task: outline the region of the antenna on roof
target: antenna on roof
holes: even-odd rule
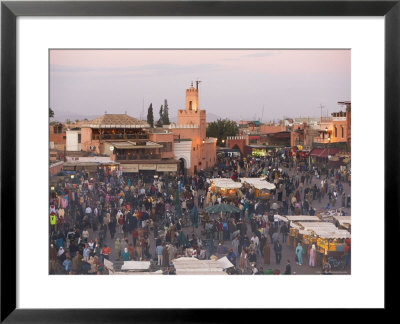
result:
[[[127,115],[127,111],[125,109],[125,115]]]
[[[197,79],[196,82],[196,90],[198,90],[198,87],[199,83],[203,82]]]
[[[262,110],[261,122],[261,124],[263,120],[264,108],[264,104]]]
[[[320,122],[322,122],[322,109],[326,107],[325,106],[324,107],[321,103],[319,108],[321,109]]]
[[[105,114],[107,114],[107,110],[105,110]]]
[[[144,115],[144,99],[145,99],[143,96],[142,105],[142,111],[141,115],[140,120],[142,120]]]

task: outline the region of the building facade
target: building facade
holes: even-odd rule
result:
[[[74,151],[81,151],[81,130],[79,129],[72,129],[66,131],[66,150],[67,152]]]
[[[186,108],[178,111],[177,121],[176,125],[163,126],[174,134],[174,158],[180,161],[180,170],[186,170],[187,174],[192,175],[203,169],[212,168],[216,162],[216,138],[206,138],[206,111],[199,108],[199,91],[198,87],[199,81],[196,81],[196,88],[192,84],[190,88],[186,90],[185,104]]]
[[[343,102],[338,102],[339,105],[343,105],[346,107],[346,111],[341,111],[332,113],[330,117],[321,117],[320,127],[319,132],[319,136],[314,138],[314,143],[327,145],[334,144],[340,144],[343,146],[347,146],[347,150],[350,150],[351,144],[351,102],[347,101]]]
[[[60,151],[64,151],[66,147],[66,126],[61,123],[54,123],[49,126],[49,135],[50,149],[52,149]]]
[[[150,129],[148,125],[132,117],[125,114],[106,114],[89,122],[81,127],[81,148],[83,151],[92,152],[100,155],[109,156],[111,160],[118,163],[123,173],[139,173],[145,176],[150,176],[157,173],[172,172],[177,172],[179,161],[173,159],[173,133],[164,130],[160,132]]]

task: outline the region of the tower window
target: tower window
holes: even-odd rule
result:
[[[189,110],[192,110],[192,101],[189,101]]]

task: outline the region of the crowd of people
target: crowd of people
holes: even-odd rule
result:
[[[263,266],[272,264],[271,257],[273,252],[276,265],[281,263],[283,246],[286,242],[289,230],[288,224],[281,222],[278,215],[315,215],[315,203],[326,202],[325,209],[342,207],[341,212],[350,207],[350,193],[345,192],[343,183],[351,184],[347,170],[320,168],[309,166],[303,168],[291,162],[286,168],[284,158],[277,154],[263,158],[220,157],[217,168],[212,172],[201,171],[196,175],[188,176],[183,173],[145,178],[140,175],[124,174],[116,169],[100,168],[94,173],[78,171],[58,182],[50,193],[50,206],[49,257],[51,274],[108,274],[105,260],[118,261],[152,261],[155,269],[160,269],[166,274],[176,274],[171,260],[180,256],[193,257],[204,260],[226,256],[233,266],[226,271],[230,274],[265,274]],[[234,198],[209,190],[209,179],[213,177],[228,177],[235,181],[242,177],[260,177],[262,175],[277,188],[270,193],[269,199],[260,199],[252,187],[242,187]],[[226,203],[238,208],[240,212],[215,215],[204,214],[205,207]],[[303,265],[303,254],[308,254],[310,268],[316,266],[315,246],[311,246],[304,252],[300,244],[295,251],[297,265]],[[286,260],[284,274],[292,274],[291,260]]]

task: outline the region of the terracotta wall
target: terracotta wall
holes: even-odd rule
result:
[[[49,140],[50,142],[54,142],[54,144],[66,144],[66,132],[58,134],[50,133],[49,136]]]
[[[187,111],[189,108],[189,104],[190,100],[192,102],[192,106],[191,109],[194,110],[198,110],[198,91],[194,88],[188,88],[190,89],[186,89],[186,103],[185,103]]]
[[[50,175],[54,175],[57,174],[63,170],[63,164],[62,162],[60,163],[56,163],[52,165],[50,165],[49,169],[49,173]]]
[[[347,122],[345,121],[333,121],[332,130],[332,142],[347,142]],[[335,126],[337,129],[337,136],[335,136]],[[342,126],[343,128],[344,137],[342,137]]]
[[[92,132],[91,128],[82,128],[81,131],[81,150],[84,151],[90,151],[90,145],[94,145],[92,143]]]
[[[197,171],[200,171],[200,169],[205,169],[214,166],[216,159],[216,143],[203,143],[203,139],[205,139],[205,135],[201,136],[201,128],[180,128],[176,129],[171,129],[176,139],[179,134],[181,139],[191,139],[192,141],[191,153],[190,154],[191,164],[188,168],[188,174],[193,174],[196,166],[197,166]]]
[[[351,104],[347,104],[349,105],[346,105],[347,123],[347,136],[348,148],[350,151],[351,147]]]
[[[241,154],[244,154],[245,150],[246,140],[244,139],[227,139],[227,147],[228,147],[232,149],[237,145],[239,147]]]
[[[209,168],[214,166],[216,162],[216,142],[214,143],[206,143],[202,145],[202,149],[201,152],[202,158],[201,162],[202,162],[201,168],[204,169]]]
[[[199,125],[200,127],[200,134],[202,138],[206,138],[206,112],[203,110],[199,110],[195,111],[191,110],[178,110],[178,116],[177,125]]]
[[[263,134],[278,133],[276,132],[286,131],[286,128],[284,126],[266,125],[261,125],[260,128],[260,133]]]
[[[156,134],[150,133],[149,136],[150,141],[158,143],[171,143],[171,151],[169,152],[161,152],[161,158],[167,158],[172,159],[174,156],[173,146],[174,142],[174,135],[171,131],[170,133],[154,133]]]

